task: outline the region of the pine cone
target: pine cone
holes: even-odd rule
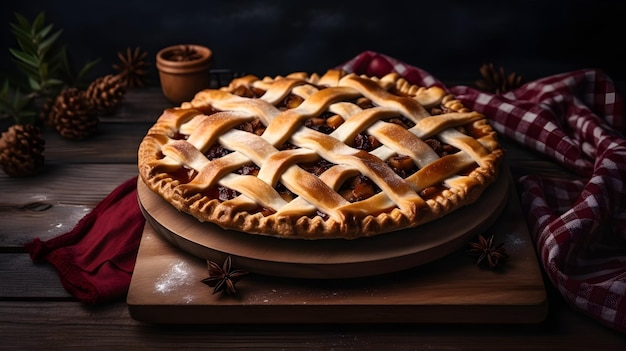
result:
[[[51,117],[54,122],[55,129],[65,138],[73,140],[81,140],[93,134],[97,129],[99,122],[98,116],[93,109],[91,103],[86,97],[84,92],[74,88],[67,88],[58,95],[51,111]]]
[[[6,132],[2,133],[0,140],[0,165],[6,174],[13,177],[20,177],[34,175],[40,170],[44,163],[44,159],[43,152],[45,148],[45,141],[41,130],[38,126],[29,124],[14,124]]]
[[[118,71],[118,75],[124,82],[129,89],[135,87],[140,87],[145,85],[147,81],[149,62],[146,61],[147,51],[142,51],[138,46],[133,50],[127,48],[126,53],[119,52],[118,55],[120,62],[113,65],[113,69]]]
[[[515,89],[522,85],[522,77],[512,73],[506,75],[503,68],[501,66],[498,71],[495,69],[493,63],[485,64],[479,68],[483,79],[476,82],[476,86],[480,89],[484,91],[496,94],[502,94]]]
[[[105,115],[113,113],[123,99],[126,92],[126,86],[124,80],[119,76],[110,74],[96,79],[90,84],[85,93],[85,95],[93,107],[96,112]]]

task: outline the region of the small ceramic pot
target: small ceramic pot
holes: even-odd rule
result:
[[[156,66],[159,72],[159,77],[163,93],[167,99],[176,104],[191,100],[197,92],[210,86],[210,71],[213,61],[212,51],[206,47],[198,45],[185,45],[181,44],[164,48],[157,53],[156,60]]]

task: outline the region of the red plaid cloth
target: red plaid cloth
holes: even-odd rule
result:
[[[623,98],[616,92],[613,82],[599,70],[582,70],[551,76],[528,83],[517,89],[502,95],[489,94],[464,86],[445,87],[441,82],[427,72],[384,55],[369,51],[361,54],[338,68],[359,74],[381,76],[393,71],[399,73],[411,83],[427,87],[437,85],[452,93],[468,107],[484,114],[499,133],[543,154],[579,175],[582,180],[548,179],[532,176],[521,177],[522,201],[541,262],[550,279],[569,303],[612,328],[626,333],[626,186],[626,141],[623,137],[626,127]]]

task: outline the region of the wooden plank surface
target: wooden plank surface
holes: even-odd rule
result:
[[[4,175],[0,176],[0,241],[0,247],[17,247],[37,237],[46,240],[71,230],[77,222],[93,208],[116,187],[124,181],[137,175],[137,164],[72,164],[61,167],[49,166],[41,175],[24,178],[9,178]]]
[[[58,272],[52,266],[45,264],[34,264],[27,253],[0,253],[0,299],[9,300],[63,300],[72,301],[76,300],[63,288],[58,276]]]
[[[74,302],[12,301],[0,301],[0,336],[2,343],[1,349],[13,350],[54,349],[72,350],[97,349],[144,350],[200,349],[205,350],[240,350],[244,349],[265,350],[448,350],[509,350],[513,351],[552,350],[556,351],[623,350],[626,341],[623,335],[615,333],[589,321],[587,317],[569,310],[550,317],[549,322],[536,325],[517,325],[497,324],[481,325],[385,324],[364,325],[326,324],[291,325],[287,324],[258,325],[154,325],[137,322],[131,318],[125,304],[120,303],[97,306],[83,306]]]

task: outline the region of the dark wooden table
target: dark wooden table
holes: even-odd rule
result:
[[[174,348],[221,349],[320,349],[389,350],[394,349],[433,350],[437,349],[456,350],[626,350],[626,336],[609,329],[570,307],[547,281],[550,311],[544,323],[529,325],[425,325],[421,324],[299,325],[188,325],[164,326],[144,324],[131,318],[125,301],[96,306],[86,306],[78,302],[62,288],[56,272],[50,265],[34,265],[22,245],[37,237],[47,240],[70,230],[82,217],[119,184],[137,174],[137,148],[147,129],[170,103],[163,97],[158,86],[129,91],[117,114],[103,118],[97,134],[85,141],[76,142],[65,140],[52,131],[46,130],[45,170],[37,176],[21,179],[10,178],[0,171],[0,349],[112,349],[170,349]],[[572,176],[558,166],[510,141],[503,140],[512,174],[515,179],[525,174]]]

